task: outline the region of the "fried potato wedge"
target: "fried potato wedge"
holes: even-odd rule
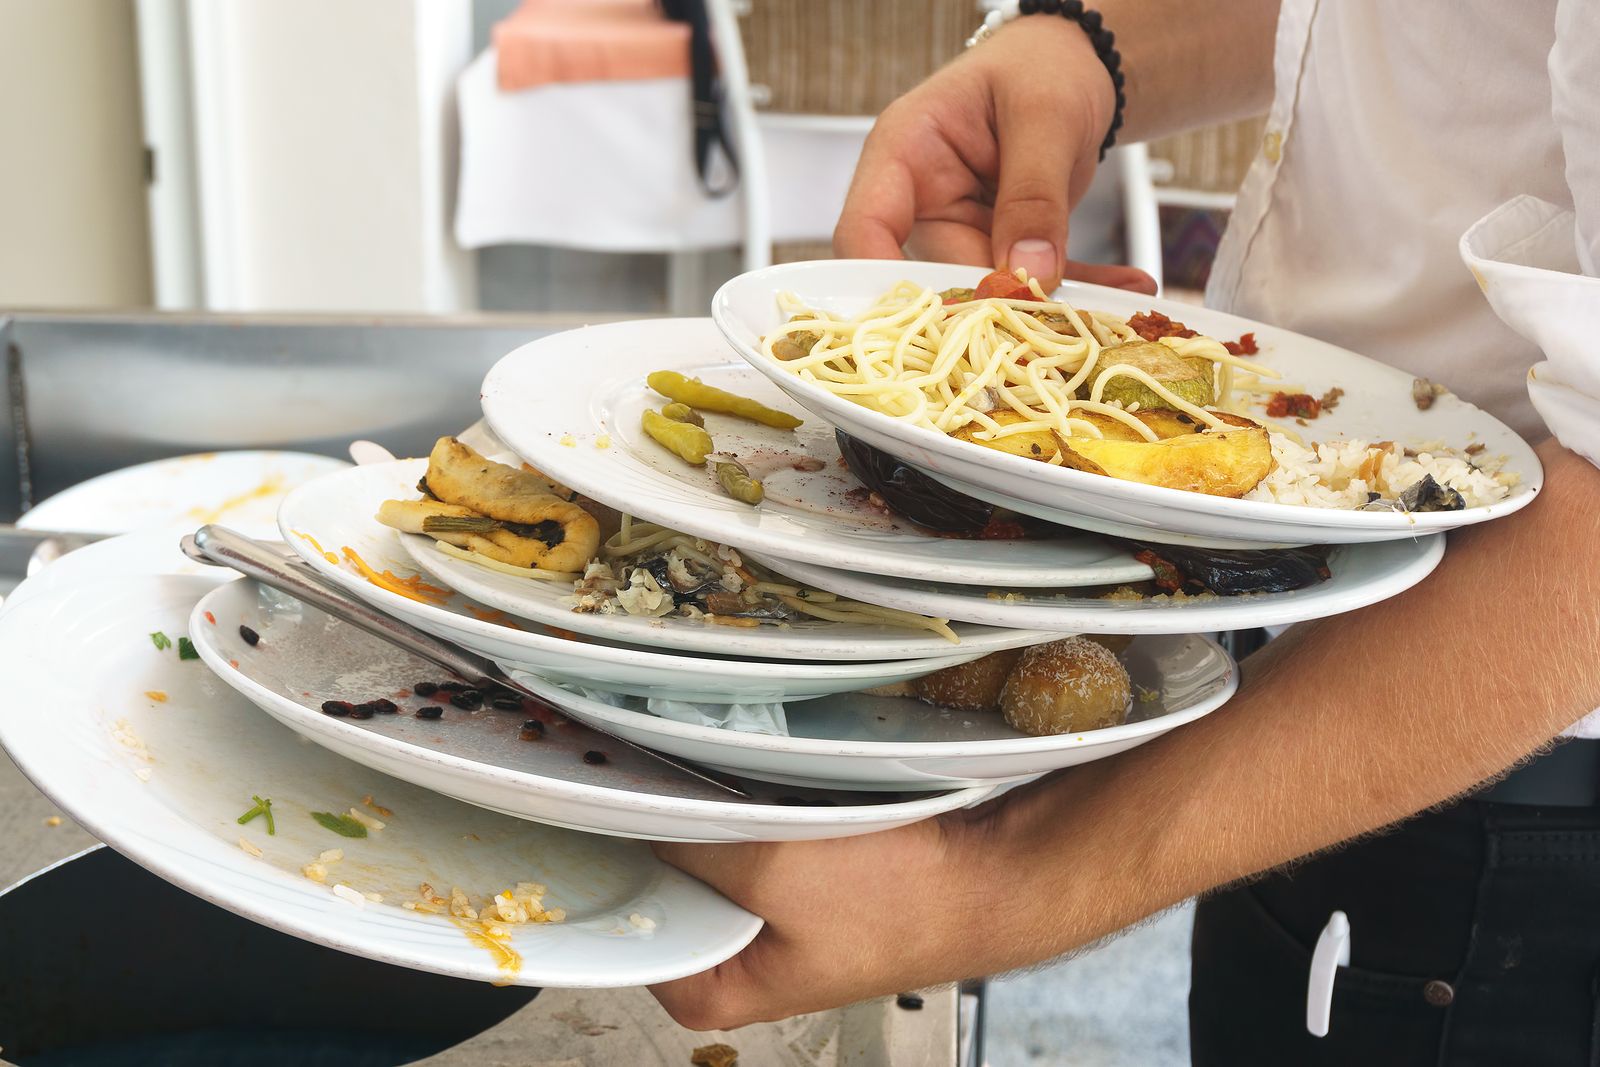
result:
[[[1029,431],[995,439],[986,439],[974,437],[985,429],[980,423],[970,423],[951,433],[951,437],[1000,451],[1033,459],[1047,461],[1059,450],[1055,438],[1049,430]],[[1012,410],[1001,410],[990,413],[990,417],[1002,426],[1012,425],[1022,421],[1024,417]]]
[[[1268,432],[1261,426],[1248,426],[1213,432],[1185,434],[1155,442],[1110,440],[1081,437],[1059,439],[1064,466],[1119,479],[1223,497],[1239,497],[1252,490],[1272,469],[1273,461]]]

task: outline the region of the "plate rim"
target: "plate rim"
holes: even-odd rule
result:
[[[1140,604],[1138,611],[1155,620],[1169,613],[1173,621],[1171,627],[1143,628],[1136,636],[1189,633],[1195,631],[1214,632],[1266,625],[1287,625],[1348,613],[1397,596],[1426,580],[1442,562],[1448,544],[1443,530],[1413,538],[1398,538],[1374,542],[1330,546],[1334,555],[1350,552],[1377,551],[1400,552],[1410,545],[1422,545],[1414,556],[1403,557],[1392,571],[1352,588],[1362,589],[1375,584],[1389,591],[1360,605],[1308,616],[1289,610],[1295,600],[1281,599],[1268,602],[1268,609],[1281,607],[1279,614],[1263,613],[1265,620],[1246,623],[1215,619],[1229,611],[1248,612],[1261,602],[1254,596],[1220,597],[1197,606]],[[1112,610],[1100,617],[1077,619],[1071,627],[1082,633],[1125,634],[1129,626],[1148,627],[1153,624],[1130,618],[1131,610]],[[1329,597],[1328,581],[1307,589],[1267,595],[1291,599],[1297,593],[1320,593]],[[851,575],[871,582],[874,576],[858,576],[835,569],[833,573]],[[1043,607],[1025,605],[1018,610],[1050,610]],[[1195,620],[1197,610],[1211,613]],[[827,569],[803,564],[814,571]]]

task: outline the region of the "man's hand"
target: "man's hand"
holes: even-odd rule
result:
[[[699,845],[655,844],[656,853],[767,920],[764,929],[743,953],[708,971],[651,990],[677,1022],[694,1029],[726,1029],[832,1007],[881,994],[913,990],[984,971],[983,930],[1004,914],[1005,888],[1017,872],[989,839],[987,815],[957,812],[896,830],[837,840],[774,844]]]
[[[833,240],[837,254],[852,258],[901,258],[904,246],[923,258],[1011,270],[1023,268],[1049,291],[1066,276],[1154,294],[1155,280],[1135,268],[1065,262],[1069,212],[1089,186],[1115,105],[1111,80],[1081,28],[1065,19],[1034,18],[1001,29],[992,39],[961,57],[884,111],[867,141]]]

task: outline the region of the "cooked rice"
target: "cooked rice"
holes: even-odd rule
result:
[[[1375,444],[1358,440],[1338,440],[1305,447],[1282,434],[1274,433],[1270,436],[1276,467],[1244,499],[1327,508],[1355,509],[1367,504],[1375,492],[1379,499],[1392,501],[1427,474],[1461,493],[1468,508],[1484,506],[1504,499],[1519,479],[1497,469],[1497,463],[1474,462],[1474,458],[1440,444],[1408,455],[1391,443]]]

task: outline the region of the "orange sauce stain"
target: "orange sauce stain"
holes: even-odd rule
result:
[[[305,533],[298,531],[292,531],[294,535],[304,540],[312,546],[314,550],[320,554],[328,562],[335,565],[339,563],[338,557],[331,552],[325,551],[315,538]]]
[[[387,569],[381,572],[374,570],[350,546],[342,546],[341,551],[345,559],[350,562],[361,575],[374,585],[401,596],[423,603],[437,606],[444,603],[452,593],[449,589],[429,584],[417,575],[402,578]]]
[[[209,509],[201,508],[191,508],[187,515],[192,519],[203,524],[219,522],[228,512],[254,500],[268,498],[281,492],[284,487],[284,478],[280,473],[267,478],[254,488],[246,492],[227,499],[217,507]]]
[[[156,703],[163,703],[167,702],[169,698],[167,692],[160,690],[150,690],[143,693],[147,698]]]
[[[492,934],[490,925],[480,921],[467,920],[451,916],[451,922],[462,930],[469,942],[488,951],[495,960],[500,970],[509,974],[519,973],[523,962],[520,954],[510,946],[510,933]]]
[[[203,615],[209,624],[216,625],[216,620],[214,614],[207,610]]]
[[[472,604],[468,604],[465,609],[472,615],[482,621],[520,630],[523,628],[502,610],[487,608]]]

